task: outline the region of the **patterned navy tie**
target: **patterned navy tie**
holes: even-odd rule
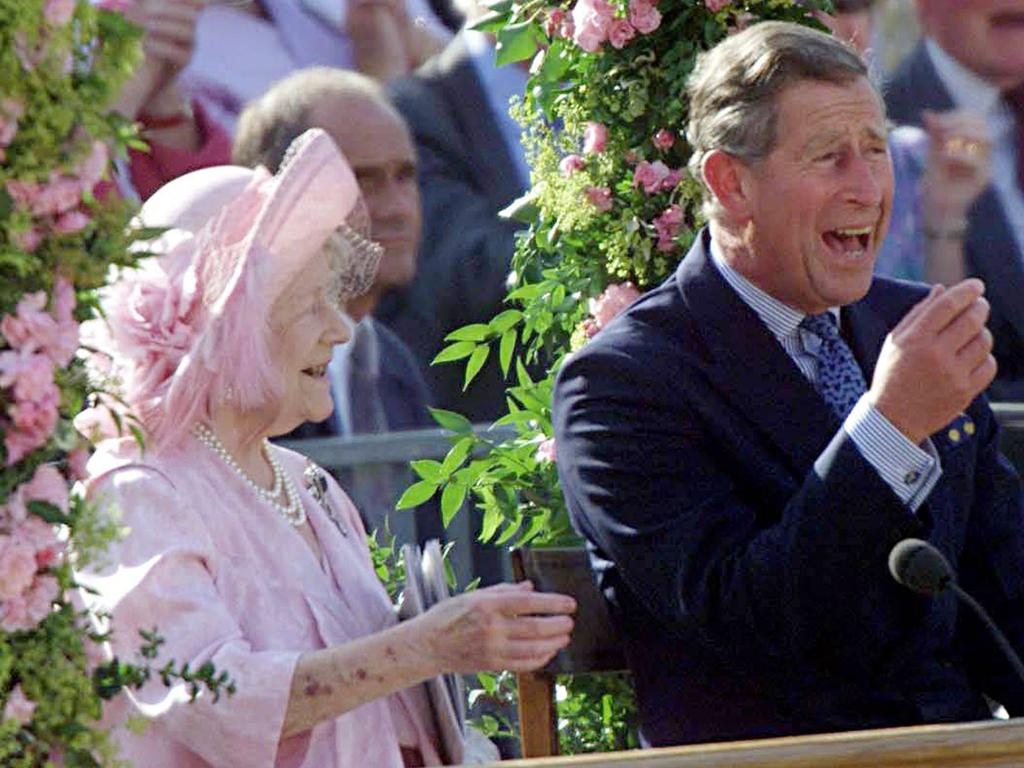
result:
[[[818,359],[817,385],[818,391],[840,419],[843,421],[866,390],[866,383],[862,372],[851,350],[839,334],[835,317],[830,312],[806,316],[799,326],[818,337],[822,342],[816,351],[805,346],[806,351]]]

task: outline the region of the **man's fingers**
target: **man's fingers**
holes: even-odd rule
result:
[[[573,620],[566,615],[557,615],[553,616],[525,616],[508,620],[507,636],[514,640],[529,640],[549,638],[566,635],[570,633],[574,625]]]
[[[970,386],[979,393],[985,390],[992,382],[995,378],[998,368],[996,360],[991,354],[987,354],[980,363],[971,373],[969,379]]]
[[[983,295],[984,291],[984,284],[976,278],[969,278],[947,289],[931,299],[912,323],[914,329],[931,334],[937,334],[944,330],[951,322]]]
[[[913,324],[916,320],[929,305],[934,298],[945,291],[945,286],[938,284],[932,285],[927,295],[916,304],[907,312],[894,329],[894,333]]]
[[[973,372],[988,357],[992,349],[993,339],[991,332],[986,328],[982,328],[980,332],[974,335],[957,353],[956,362],[964,371]]]
[[[938,334],[939,343],[947,349],[957,353],[983,330],[989,316],[990,306],[985,298],[981,297],[963,311],[948,325]]]

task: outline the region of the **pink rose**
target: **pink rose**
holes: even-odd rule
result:
[[[8,147],[13,140],[17,132],[19,119],[23,116],[23,107],[21,103],[11,98],[6,98],[0,104],[0,147]]]
[[[608,39],[613,48],[621,50],[627,44],[635,37],[635,30],[628,20],[622,19],[615,19],[608,29]]]
[[[583,152],[586,154],[599,154],[604,152],[606,148],[608,137],[608,129],[604,124],[591,121],[586,124],[583,135],[584,141]]]
[[[630,22],[640,34],[648,34],[656,30],[661,24],[661,14],[649,0],[630,0],[628,17]]]
[[[38,393],[48,390],[54,383],[52,361],[42,353],[24,351],[18,352],[8,350],[0,353],[0,386],[12,389],[16,401],[36,399]]]
[[[611,210],[613,206],[613,200],[611,190],[606,187],[594,187],[592,186],[587,188],[586,195],[589,202],[602,212],[607,212]]]
[[[607,0],[579,0],[572,11],[572,18],[574,29],[573,40],[584,50],[590,53],[596,53],[607,39],[609,27],[614,19],[614,9]]]
[[[582,157],[576,154],[570,154],[563,158],[559,164],[559,168],[562,175],[568,177],[585,168],[586,164]]]
[[[10,536],[0,535],[0,599],[6,601],[20,596],[31,586],[37,570],[37,566],[34,548],[29,543]]]
[[[75,6],[75,0],[47,0],[44,10],[44,17],[47,22],[55,26],[61,26],[69,22],[74,12]]]
[[[44,464],[38,467],[30,481],[21,485],[15,493],[24,504],[30,501],[39,501],[48,503],[66,513],[68,509],[69,499],[66,479],[54,465]]]
[[[23,726],[27,724],[31,721],[36,705],[24,695],[20,683],[8,694],[6,705],[3,712],[3,718],[14,721]]]
[[[38,215],[55,215],[68,211],[77,207],[81,200],[81,184],[77,179],[52,172],[49,182],[43,186],[35,198],[32,205],[32,212]]]
[[[575,29],[574,22],[571,16],[567,16],[561,24],[558,31],[561,38],[566,39],[571,39],[574,37]]]
[[[27,208],[31,209],[41,189],[40,185],[36,183],[13,180],[7,180],[6,185],[7,191],[15,205],[21,208]]]
[[[535,455],[535,460],[540,464],[552,463],[556,461],[556,443],[555,438],[548,438],[539,445]]]
[[[666,129],[659,129],[652,138],[652,143],[658,148],[664,150],[670,149],[675,144],[675,135]]]
[[[31,229],[13,233],[13,238],[17,246],[27,253],[34,253],[43,241],[43,230],[38,227],[33,226]]]
[[[641,186],[647,194],[653,194],[659,191],[662,187],[663,183],[670,173],[670,169],[660,161],[656,161],[653,163],[646,161],[641,161],[637,166],[634,172],[634,177],[633,182],[634,186]]]
[[[78,168],[78,177],[84,189],[91,189],[102,179],[109,160],[108,148],[102,141],[96,140],[92,145],[90,153],[81,163]]]
[[[589,306],[590,312],[599,331],[605,328],[611,320],[641,295],[632,282],[627,281],[622,283],[609,285],[597,298],[590,300]]]
[[[730,4],[731,0],[704,0],[704,4],[709,11],[713,13],[717,13]]]
[[[671,169],[662,182],[661,188],[664,190],[672,190],[679,184],[685,173],[685,169]]]
[[[654,219],[653,223],[658,235],[657,249],[662,252],[672,252],[676,246],[674,241],[684,217],[683,209],[677,205],[672,205]]]
[[[53,526],[35,515],[29,515],[14,527],[11,535],[13,540],[27,545],[33,550],[37,569],[45,569],[55,564],[63,554],[65,549],[64,543],[59,539]]]
[[[545,32],[549,38],[554,38],[560,35],[561,28],[567,17],[566,12],[561,8],[550,8],[547,12],[547,16],[544,23]]]
[[[5,602],[3,613],[0,617],[0,629],[7,631],[31,630],[50,614],[54,602],[59,598],[59,584],[54,576],[45,575],[37,578],[30,589],[22,595]]]
[[[60,234],[72,234],[77,233],[84,229],[90,223],[91,218],[80,210],[72,210],[62,214],[55,220],[53,230]]]

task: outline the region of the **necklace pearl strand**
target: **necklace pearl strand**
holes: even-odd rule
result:
[[[203,424],[196,424],[193,431],[198,440],[220,457],[237,475],[289,523],[296,528],[306,523],[306,513],[295,485],[291,478],[283,469],[271,450],[269,442],[265,437],[262,441],[262,451],[271,466],[274,477],[274,486],[269,490],[263,488],[252,479],[238,463],[216,435]],[[286,505],[280,504],[277,500],[283,487],[288,500]]]

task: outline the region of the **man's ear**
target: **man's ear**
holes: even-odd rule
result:
[[[713,150],[704,159],[702,169],[705,182],[719,204],[732,220],[741,221],[749,219],[751,214],[750,204],[744,179],[748,171],[744,163],[734,156],[722,150]]]

